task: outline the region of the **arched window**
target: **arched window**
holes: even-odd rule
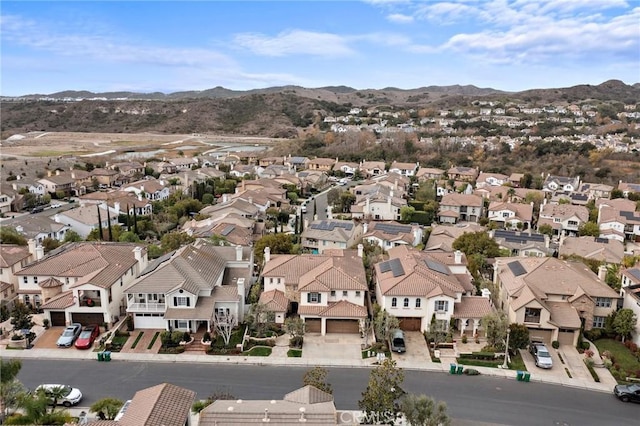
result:
[[[393,307],[396,307],[397,305],[397,298],[395,297],[392,298],[392,302],[391,306]]]
[[[416,301],[415,306],[416,308],[420,308],[421,306],[421,298],[417,298]]]
[[[405,307],[409,307],[409,298],[404,298],[403,305]]]

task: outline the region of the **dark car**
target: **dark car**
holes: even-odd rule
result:
[[[391,352],[404,353],[406,350],[404,335],[404,331],[397,329],[392,332],[390,342],[390,348]]]
[[[75,342],[75,347],[78,349],[87,349],[91,348],[93,344],[96,339],[100,334],[100,330],[98,325],[91,325],[83,328],[83,329],[78,337]]]
[[[38,207],[34,207],[31,211],[31,214],[39,213],[44,211],[44,208],[41,206],[36,206]]]
[[[632,384],[628,385],[616,385],[614,388],[614,395],[619,399],[624,402],[640,402],[640,384]]]

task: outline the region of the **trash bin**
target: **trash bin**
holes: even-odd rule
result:
[[[104,361],[110,361],[111,359],[111,352],[109,351],[105,351],[104,354]]]
[[[98,352],[97,355],[97,360],[100,361],[104,361],[104,356],[103,352]]]
[[[529,382],[530,380],[530,373],[528,372],[524,372],[524,374],[523,378],[524,382]]]
[[[517,381],[521,381],[523,380],[524,372],[522,371],[517,371],[517,377],[516,375]]]
[[[451,363],[450,366],[450,374],[456,374],[456,364]]]
[[[457,374],[459,375],[463,374],[464,365],[463,367],[463,365],[459,365],[458,367],[457,365]]]

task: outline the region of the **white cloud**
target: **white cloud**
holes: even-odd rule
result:
[[[414,21],[414,17],[410,15],[407,15],[399,13],[395,13],[387,16],[387,20],[394,23],[403,24],[411,23]]]
[[[251,33],[239,34],[234,37],[234,42],[239,46],[247,49],[258,55],[277,57],[292,55],[305,55],[327,57],[336,57],[352,55],[354,52],[349,46],[346,38],[335,34],[314,32],[299,30],[292,30],[283,32],[274,37],[270,37],[263,34]]]

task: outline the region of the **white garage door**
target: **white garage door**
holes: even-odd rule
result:
[[[136,313],[134,319],[134,327],[137,329],[166,329],[166,322],[161,314]]]

